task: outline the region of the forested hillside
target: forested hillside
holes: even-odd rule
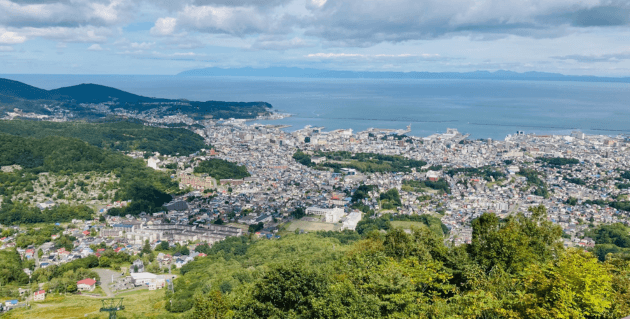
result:
[[[60,136],[79,139],[98,147],[120,151],[139,151],[158,152],[164,155],[182,155],[186,156],[208,147],[201,136],[189,130],[181,128],[165,128],[153,127],[129,121],[102,123],[32,121],[23,121],[19,120],[7,121],[2,120],[0,124],[0,132],[18,136],[41,138],[52,136]]]
[[[149,110],[155,110],[163,115],[185,114],[193,118],[201,120],[208,117],[219,118],[255,118],[259,115],[268,115],[272,105],[265,102],[237,102],[215,101],[190,101],[182,99],[167,99],[142,96],[114,88],[96,84],[83,84],[50,90],[44,90],[16,81],[5,79],[0,79],[0,111],[13,111],[14,108],[18,108],[25,112],[34,112],[47,115],[53,114],[45,105],[52,105],[73,113],[76,118],[102,118],[106,114],[85,107],[86,104],[95,104],[108,103],[113,104],[115,108],[121,108],[127,111],[134,111],[141,112]]]
[[[194,170],[195,173],[203,174],[207,174],[212,177],[218,180],[221,179],[240,179],[251,176],[250,175],[245,166],[240,166],[234,163],[220,159],[209,159],[209,160],[201,162]]]
[[[565,249],[560,243],[561,229],[547,220],[545,207],[530,208],[531,218],[519,215],[501,221],[493,214],[484,214],[473,222],[473,239],[471,244],[454,247],[445,244],[442,237],[426,228],[417,229],[410,235],[399,229],[391,229],[386,233],[371,231],[355,241],[347,241],[348,234],[338,233],[347,244],[326,233],[290,235],[278,240],[251,241],[245,238],[231,238],[206,250],[208,255],[184,266],[181,277],[175,280],[175,294],[167,293],[166,308],[172,312],[185,312],[193,318],[620,318],[630,313],[630,260],[610,255],[605,262],[599,262],[592,253],[575,249]]]
[[[44,172],[60,175],[70,175],[78,173],[111,173],[119,180],[109,186],[116,188],[115,200],[133,200],[130,206],[126,208],[125,213],[137,214],[143,211],[150,213],[156,211],[171,198],[169,193],[174,193],[179,191],[178,183],[173,181],[165,174],[146,167],[145,163],[141,160],[134,159],[113,151],[104,150],[77,139],[61,137],[47,137],[40,139],[19,137],[0,133],[0,166],[19,165],[24,169],[9,173],[0,173],[0,195],[4,195],[5,200],[0,211],[0,220],[17,222],[15,218],[8,216],[20,213],[15,211],[16,207],[11,201],[11,197],[28,190],[36,175]],[[32,215],[26,211],[28,206],[20,206],[23,214]]]

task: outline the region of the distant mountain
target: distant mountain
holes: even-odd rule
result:
[[[272,107],[268,102],[247,102],[197,101],[177,100],[145,97],[110,87],[94,84],[83,84],[50,90],[46,90],[34,87],[21,82],[0,78],[0,110],[9,111],[14,107],[19,108],[26,112],[32,112],[48,114],[41,106],[45,104],[37,101],[53,101],[57,104],[62,104],[64,108],[77,114],[81,117],[88,117],[92,116],[101,117],[105,115],[82,107],[77,104],[96,104],[108,102],[116,103],[115,107],[133,111],[143,111],[159,107],[155,103],[169,104],[173,107],[169,112],[173,114],[180,112],[198,119],[206,118],[210,116],[217,118],[254,118],[261,114],[267,114]]]
[[[569,81],[592,82],[611,82],[630,83],[630,77],[621,78],[611,77],[579,76],[565,75],[556,73],[534,72],[529,72],[521,73],[510,71],[501,70],[493,72],[485,71],[466,72],[462,73],[456,72],[388,72],[366,71],[344,71],[288,67],[276,67],[257,69],[249,67],[243,68],[224,69],[216,67],[212,68],[196,69],[182,72],[177,75],[182,76],[240,76],[263,77],[285,77],[308,78],[346,78],[399,79],[475,79],[498,80],[518,80],[541,81]]]
[[[74,86],[65,87],[48,91],[55,100],[66,99],[74,100],[78,103],[99,103],[114,100],[120,103],[156,102],[169,101],[165,99],[158,99],[150,98],[134,94],[117,89],[105,86],[94,84],[82,84]]]
[[[17,98],[29,100],[50,99],[52,95],[49,91],[32,86],[28,85],[24,83],[7,79],[0,78],[0,95]]]

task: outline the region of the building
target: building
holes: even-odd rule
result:
[[[18,300],[12,299],[14,300],[7,300],[5,301],[5,305],[6,307],[11,308],[16,307],[18,304]]]
[[[140,272],[138,273],[131,273],[131,279],[132,283],[136,286],[147,286],[151,290],[161,289],[165,287],[166,283],[166,275],[156,275],[151,273],[145,272]]]
[[[336,208],[328,209],[316,207],[313,206],[306,209],[306,214],[308,214],[324,216],[324,221],[330,223],[335,223],[339,221],[343,215],[344,214],[344,210],[340,208]]]
[[[361,213],[362,212],[354,211],[356,212],[351,212],[342,222],[342,230],[348,229],[351,230],[355,230],[358,223],[362,218]]]
[[[130,268],[130,273],[137,273],[144,272],[144,268],[143,261],[140,259],[138,259],[133,262],[131,267]]]
[[[181,200],[177,200],[166,204],[167,205],[163,205],[170,211],[172,210],[177,211],[184,211],[188,210],[189,207],[186,201]]]
[[[157,164],[161,161],[157,158],[155,157],[150,157],[148,160],[148,167],[152,168],[156,170],[158,169]]]
[[[438,172],[436,171],[428,171],[426,174],[427,179],[429,179],[431,181],[438,181],[440,176]]]
[[[77,289],[80,291],[92,291],[95,289],[96,285],[96,280],[91,278],[87,278],[77,282]]]
[[[45,290],[38,290],[40,291],[36,291],[33,295],[33,300],[36,301],[41,301],[45,300],[45,296],[46,294]]]

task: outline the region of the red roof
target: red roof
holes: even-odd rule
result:
[[[86,231],[81,232],[85,235],[89,235],[90,233],[90,232],[86,230]]]
[[[77,282],[77,285],[84,284],[90,286],[94,285],[97,282],[94,279],[88,278]]]
[[[38,295],[46,293],[45,292],[45,290],[40,290],[36,292],[35,291],[34,295]]]

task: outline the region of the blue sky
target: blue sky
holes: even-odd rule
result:
[[[630,76],[630,1],[624,0],[255,0],[0,0],[0,73],[75,74],[175,74],[185,70],[207,67],[246,67],[290,66],[345,70],[398,71],[459,71],[489,70],[538,71],[609,76]]]

